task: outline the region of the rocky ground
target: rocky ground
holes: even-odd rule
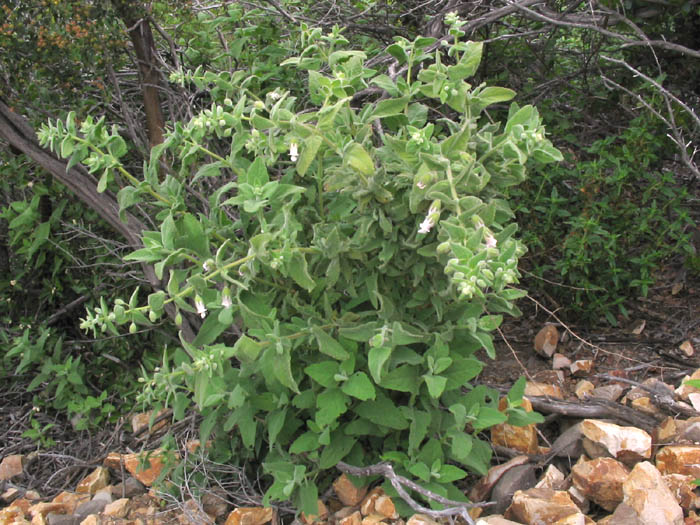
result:
[[[700,390],[683,384],[687,378],[700,379],[700,279],[670,269],[647,299],[636,301],[629,321],[619,328],[592,328],[564,323],[534,299],[524,303],[525,316],[503,325],[497,359],[488,365],[477,381],[506,391],[521,374],[528,379],[525,405],[545,415],[544,423],[524,427],[496,426],[488,434],[494,451],[494,464],[487,476],[468,478],[463,488],[477,506],[453,512],[452,522],[498,525],[517,524],[700,524],[698,495],[694,481],[700,477]],[[236,468],[207,461],[192,436],[196,436],[194,416],[168,428],[170,414],[164,413],[149,430],[149,415],[137,415],[115,427],[93,434],[77,433],[57,419],[51,432],[55,445],[48,450],[20,436],[28,427],[31,398],[21,391],[1,392],[0,427],[0,524],[179,524],[274,525],[294,519],[294,509],[283,506],[273,509],[260,509],[261,489]],[[351,525],[403,525],[394,508],[394,502],[377,487],[354,487],[341,472],[333,488],[319,502],[318,516],[296,518],[307,523]],[[159,441],[166,429],[178,437],[182,454],[197,459],[185,476],[184,498],[175,499],[152,488],[167,458],[159,453]],[[450,520],[418,511],[405,525],[432,525]],[[150,451],[147,461],[137,451]]]

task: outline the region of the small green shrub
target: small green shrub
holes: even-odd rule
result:
[[[303,107],[284,89],[259,92],[259,83],[244,72],[195,71],[173,75],[173,80],[213,89],[214,104],[187,123],[175,123],[162,144],[154,148],[141,178],[127,171],[119,160],[129,149],[116,128],[108,130],[103,120],[86,119],[79,127],[73,116],[42,128],[39,140],[100,176],[100,189],[115,188],[121,207],[150,206],[160,229],[143,233],[143,247],[127,256],[127,260],[154,263],[156,274],[168,280],[167,289],[142,296],[136,288],[130,298],[89,310],[83,328],[117,334],[123,324],[133,331],[162,319],[166,303],[177,307],[176,325],[185,313],[202,317],[195,339],[164,353],[161,368],[144,380],[142,401],[171,406],[178,419],[193,405],[202,413],[201,440],[213,437],[218,460],[258,465],[272,477],[264,501],[292,499],[305,512],[315,512],[318,490],[328,487],[325,472],[341,460],[360,465],[391,459],[399,472],[416,476],[426,488],[454,499],[465,500],[453,483],[467,475],[462,467],[486,473],[491,449],[477,433],[507,419],[523,424],[539,417],[521,409],[522,383],[509,394],[506,413],[498,412],[498,391],[468,384],[483,368],[473,353],[483,348],[494,357],[493,332],[506,314],[517,314],[518,257],[526,250],[513,236],[517,227],[502,191],[525,180],[527,159],[545,163],[562,159],[545,135],[537,109],[512,103],[505,126],[490,121],[485,108],[514,98],[513,90],[466,83],[480,64],[482,44],[460,41],[459,20],[450,16],[455,43],[429,53],[434,38],[399,39],[387,49],[405,69],[395,80],[365,66],[366,53],[348,48],[338,28],[325,35],[318,29],[301,28],[301,55],[283,63],[308,73],[309,107]],[[371,85],[383,88],[387,97],[357,105],[352,96]],[[161,174],[165,158],[173,170]],[[132,184],[119,189],[118,179]]]
[[[673,174],[661,168],[661,161],[665,158],[667,145],[648,119],[640,117],[631,123],[630,127],[618,135],[598,140],[585,150],[581,159],[567,158],[569,166],[557,165],[543,170],[535,169],[527,183],[509,193],[524,231],[524,241],[530,248],[526,266],[535,276],[547,279],[544,285],[548,293],[558,298],[568,311],[594,319],[604,316],[615,325],[617,313],[626,315],[625,302],[631,298],[646,295],[651,285],[655,282],[654,273],[665,260],[676,254],[684,254],[690,249],[689,238],[692,222],[687,207],[688,191],[678,184]],[[552,282],[565,284],[559,287],[551,286]],[[533,278],[531,287],[538,286]]]

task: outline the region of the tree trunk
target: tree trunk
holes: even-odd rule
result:
[[[157,52],[151,27],[144,15],[144,10],[141,4],[123,0],[111,0],[116,12],[125,24],[135,52],[139,72],[150,145],[152,147],[163,142],[164,122],[158,89],[161,80],[161,76],[155,56]]]
[[[109,192],[97,193],[97,183],[93,176],[80,164],[66,170],[68,164],[40,146],[35,136],[35,131],[25,118],[14,112],[0,99],[0,137],[6,141],[13,147],[25,154],[52,175],[78,197],[83,204],[94,211],[133,246],[141,246],[141,233],[144,229],[143,225],[133,214],[126,213],[127,222],[122,222],[119,217],[119,207],[115,197]],[[155,290],[162,289],[162,283],[156,276],[152,265],[142,265],[147,280]],[[186,340],[190,341],[194,340],[194,332],[185,315],[181,330]],[[174,319],[176,313],[173,305],[169,304],[166,308],[167,313]]]

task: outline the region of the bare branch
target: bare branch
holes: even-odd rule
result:
[[[391,464],[386,462],[364,467],[355,467],[340,461],[336,466],[342,472],[361,477],[380,475],[389,481],[402,499],[414,510],[434,518],[457,516],[462,517],[467,524],[474,525],[474,521],[468,513],[469,508],[492,506],[496,502],[468,503],[450,500],[422,487],[410,480],[395,473]],[[436,501],[449,507],[440,510],[433,510],[423,506],[414,500],[408,493],[404,487],[414,491],[428,499]]]

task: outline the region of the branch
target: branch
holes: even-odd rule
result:
[[[466,503],[448,499],[418,485],[412,481],[395,473],[390,463],[380,463],[364,467],[355,467],[339,461],[336,467],[342,472],[361,477],[380,475],[387,479],[403,500],[414,510],[434,518],[457,516],[462,517],[467,524],[474,525],[474,521],[469,514],[467,509],[494,505],[496,502],[474,503]],[[429,499],[448,506],[441,510],[433,510],[421,505],[410,496],[404,487],[414,491]]]

